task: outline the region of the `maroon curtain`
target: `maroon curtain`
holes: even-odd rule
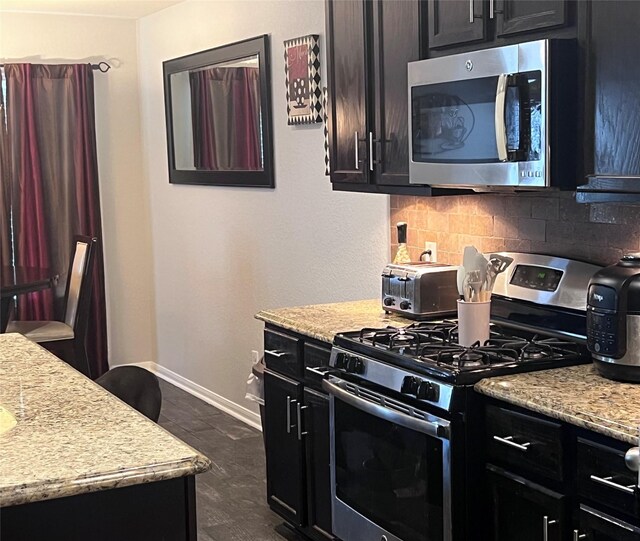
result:
[[[102,239],[95,129],[93,74],[90,64],[70,65],[47,65],[11,64],[5,66],[7,85],[7,124],[11,150],[13,220],[16,265],[48,267],[61,276],[57,289],[32,294],[19,299],[18,320],[62,318],[61,309],[74,235],[89,235]],[[91,365],[91,374],[97,377],[108,370],[108,363],[104,273],[101,241],[95,252],[96,261],[93,278],[92,302],[88,327],[87,349]]]
[[[195,168],[206,170],[262,170],[260,134],[259,69],[249,67],[238,67],[236,68],[211,68],[190,72],[190,80],[194,159]]]
[[[7,266],[13,264],[13,247],[11,223],[11,195],[12,191],[10,167],[10,153],[9,140],[6,127],[6,112],[4,90],[4,70],[0,67],[0,182],[0,266]]]

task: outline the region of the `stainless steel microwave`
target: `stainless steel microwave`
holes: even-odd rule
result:
[[[576,182],[577,110],[577,65],[576,44],[574,40],[541,40],[408,63],[410,183],[443,187],[467,187],[477,191],[501,189],[573,188]]]

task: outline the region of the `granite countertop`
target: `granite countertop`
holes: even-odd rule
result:
[[[637,445],[640,420],[640,385],[626,384],[612,381],[599,376],[591,365],[578,366],[483,379],[474,386],[478,392],[632,444]],[[303,306],[264,310],[255,315],[258,319],[313,338],[331,343],[335,334],[365,327],[404,326],[411,324],[411,320],[394,315],[387,314],[382,310],[379,299]]]
[[[481,393],[611,437],[637,446],[640,421],[640,385],[622,383],[609,380],[599,376],[592,365],[581,365],[557,369],[488,378],[477,383],[474,388]]]
[[[18,334],[0,334],[0,408],[6,418],[8,413],[16,422],[2,422],[4,431],[0,433],[0,507],[31,502],[197,474],[210,468],[210,459],[185,444],[41,347]]]
[[[406,326],[414,322],[409,319],[394,315],[386,314],[382,308],[380,299],[370,299],[357,301],[301,306],[260,311],[255,317],[260,320],[303,334],[322,341],[331,343],[335,335],[340,332],[358,330],[365,327]]]

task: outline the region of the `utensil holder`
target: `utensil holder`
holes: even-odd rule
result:
[[[457,300],[458,320],[458,342],[460,346],[469,347],[479,341],[481,346],[489,339],[490,331],[490,311],[491,301],[477,302],[468,302],[461,300]]]

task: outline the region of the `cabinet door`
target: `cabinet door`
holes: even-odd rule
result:
[[[595,94],[592,98],[595,116],[594,129],[594,173],[602,175],[617,175],[640,176],[640,71],[637,67],[637,52],[640,46],[640,35],[637,22],[640,18],[640,2],[632,2],[592,2],[590,57],[592,61],[591,71],[595,82]]]
[[[408,108],[407,63],[420,59],[420,3],[415,0],[375,0],[372,5],[373,13],[373,34],[372,38],[374,58],[375,88],[375,132],[372,139],[375,177],[374,183],[388,185],[409,183],[408,172],[409,161],[408,150]]]
[[[491,540],[496,541],[540,541],[544,540],[553,541],[559,541],[566,538],[567,526],[564,496],[522,478],[488,464],[488,482],[491,498],[490,505],[493,515],[491,519]]]
[[[634,526],[581,504],[579,515],[579,530],[574,530],[573,539],[580,539],[590,541],[638,541],[640,538],[640,528]]]
[[[307,471],[306,480],[307,484],[308,518],[307,522],[308,526],[319,538],[333,539],[332,533],[330,465],[329,410],[329,399],[327,395],[308,389],[304,389],[304,404],[303,427],[306,434],[306,463]]]
[[[523,32],[534,31],[554,27],[564,26],[567,22],[568,0],[496,0],[496,32],[499,37]]]
[[[484,12],[484,0],[428,0],[428,7],[429,49],[436,49],[485,39],[486,35]]]
[[[367,149],[368,143],[367,104],[367,65],[366,61],[368,52],[365,25],[366,5],[364,0],[326,0],[326,11],[328,74],[328,121],[331,182],[347,182],[364,183],[368,182],[369,173]]]
[[[293,524],[303,525],[304,517],[303,466],[304,461],[302,444],[298,436],[297,406],[302,398],[302,385],[285,377],[266,369],[264,377],[265,409],[265,435],[268,501],[271,508]]]

